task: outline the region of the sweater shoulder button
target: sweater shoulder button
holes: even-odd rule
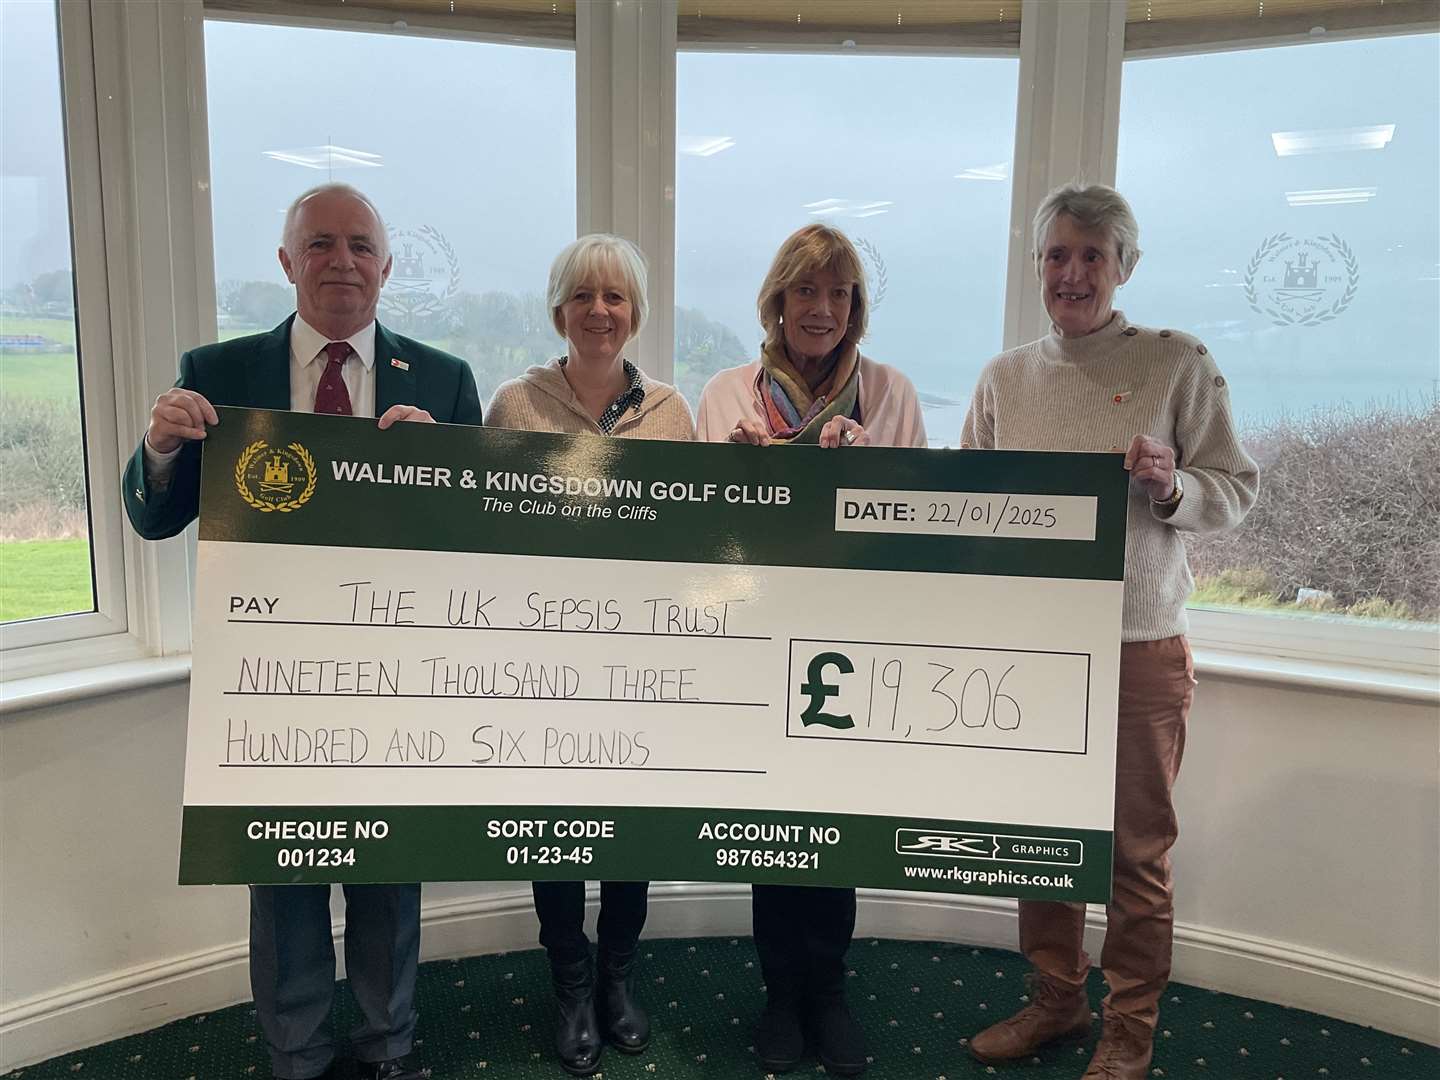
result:
[[[1132,326],[1127,328],[1123,332],[1125,336],[1134,336],[1138,333],[1138,329]]]
[[[1165,338],[1172,336],[1172,331],[1168,329],[1163,329],[1158,332],[1160,337]]]
[[[1196,346],[1198,353],[1202,355],[1206,355],[1208,351],[1205,345],[1202,343]]]

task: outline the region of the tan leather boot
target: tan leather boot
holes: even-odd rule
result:
[[[1064,1038],[1082,1037],[1089,1031],[1091,1016],[1083,990],[1070,987],[1040,975],[1033,975],[1028,978],[1031,1002],[1016,1014],[976,1034],[969,1042],[969,1050],[974,1057],[989,1064],[1028,1056],[1047,1043]]]
[[[1102,1037],[1082,1080],[1145,1080],[1153,1053],[1153,1031],[1143,1022],[1108,1011],[1104,1013]]]

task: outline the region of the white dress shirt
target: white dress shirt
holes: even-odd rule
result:
[[[325,347],[330,341],[307,323],[297,314],[292,325],[290,339],[291,362],[290,367],[291,411],[313,412],[315,398],[320,379],[328,363]],[[342,374],[352,406],[352,415],[374,418],[375,414],[375,347],[376,325],[373,321],[346,340],[351,346],[352,352],[342,365]]]
[[[298,412],[313,412],[315,398],[320,379],[328,363],[325,347],[331,340],[312,327],[296,313],[290,333],[290,410]],[[342,375],[352,406],[353,416],[375,417],[376,391],[375,358],[376,323],[373,321],[346,339],[353,350],[342,365]],[[163,454],[153,449],[147,439],[143,440],[147,479],[151,484],[166,485],[181,447]]]

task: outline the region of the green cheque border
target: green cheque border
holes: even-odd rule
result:
[[[972,821],[773,810],[672,807],[536,806],[395,806],[263,807],[194,805],[184,807],[179,884],[369,883],[407,881],[646,880],[661,872],[669,880],[843,886],[1104,903],[1109,897],[1112,843],[1111,831]],[[932,836],[980,835],[1004,841],[1019,838],[1078,842],[1083,853],[1080,860],[1003,860],[999,857],[972,858],[947,855],[943,840],[906,855],[898,850],[901,830]],[[492,821],[613,821],[613,839],[591,841],[493,836]],[[1005,871],[1012,875],[1072,876],[1074,888],[907,877],[906,865],[954,867],[973,871]],[[346,840],[310,842],[247,838],[251,824],[346,821]],[[819,852],[817,869],[717,865],[716,849]],[[705,823],[798,827],[800,843],[700,839]],[[593,851],[592,862],[562,860],[546,865],[506,861],[509,848],[560,846],[565,854],[588,845]],[[355,849],[354,865],[281,866],[280,849],[293,851],[326,848]],[[353,839],[353,822],[386,822],[384,839]],[[811,841],[811,829],[839,831],[837,843]]]

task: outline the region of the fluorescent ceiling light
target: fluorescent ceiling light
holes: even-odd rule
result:
[[[1324,153],[1384,149],[1394,137],[1395,123],[1362,127],[1323,129],[1271,133],[1271,140],[1278,157]]]
[[[887,213],[894,204],[893,201],[881,201],[861,202],[845,199],[829,198],[815,202],[803,206],[811,216],[831,216],[853,218],[865,218]]]
[[[1377,196],[1379,190],[1375,187],[1358,188],[1321,189],[1285,192],[1287,203],[1292,207],[1360,203],[1367,202]]]
[[[382,167],[383,159],[381,155],[327,144],[318,146],[286,150],[264,151],[263,155],[271,159],[312,169],[330,169]]]
[[[691,156],[709,157],[731,148],[736,145],[735,140],[727,136],[678,136],[678,152]]]
[[[993,165],[967,168],[956,174],[954,178],[961,180],[973,181],[1003,181],[1009,177],[1009,162],[1002,162]]]

